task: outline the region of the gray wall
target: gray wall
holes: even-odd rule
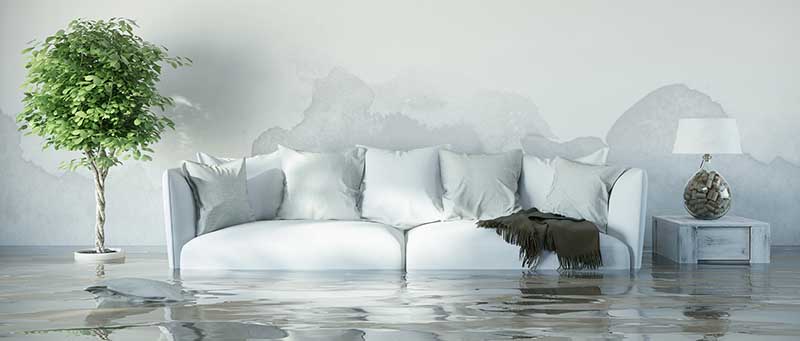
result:
[[[169,47],[171,52],[196,60],[191,68],[165,71],[161,91],[176,98],[177,106],[165,112],[179,125],[156,146],[156,159],[149,163],[131,162],[111,172],[108,185],[108,240],[111,245],[155,245],[164,243],[160,189],[160,173],[201,150],[228,157],[271,151],[278,142],[311,149],[330,149],[357,143],[399,148],[448,142],[463,150],[492,151],[519,147],[524,136],[542,135],[570,142],[542,144],[539,138],[524,138],[527,148],[571,152],[609,144],[611,162],[648,169],[651,181],[650,214],[682,213],[680,192],[700,158],[670,154],[678,117],[733,117],[739,119],[745,155],[715,157],[714,162],[736,191],[733,213],[771,221],[775,244],[800,244],[800,139],[795,138],[800,125],[800,46],[796,41],[800,11],[796,1],[617,1],[613,2],[511,1],[385,1],[194,1],[78,2],[13,0],[0,2],[0,235],[0,245],[75,245],[91,243],[93,220],[92,187],[88,172],[65,173],[57,169],[58,162],[71,156],[67,153],[40,150],[38,139],[17,134],[13,117],[20,111],[25,62],[19,53],[27,41],[53,33],[76,17],[102,18],[122,16],[138,20],[142,37]]]

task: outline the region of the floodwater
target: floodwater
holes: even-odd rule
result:
[[[6,248],[0,254],[0,340],[258,340],[514,340],[518,339],[749,340],[800,340],[800,248],[773,249],[772,264],[755,266],[729,265],[677,265],[647,257],[644,268],[634,277],[626,272],[525,273],[517,271],[434,271],[416,272],[366,271],[295,272],[279,271],[185,271],[174,274],[166,265],[166,256],[161,253],[130,253],[125,264],[75,264],[66,252],[37,256]],[[168,303],[117,303],[100,305],[84,288],[105,279],[146,278],[174,284],[186,292],[186,300]]]

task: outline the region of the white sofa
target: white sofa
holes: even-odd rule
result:
[[[353,221],[275,220],[251,222],[196,236],[195,211],[192,192],[179,168],[166,170],[163,176],[163,188],[168,257],[170,268],[197,269],[323,270],[347,269],[416,270],[449,269],[521,269],[518,247],[506,243],[492,230],[475,227],[475,221],[449,221],[424,224],[404,231],[391,226],[369,221]],[[643,170],[634,168],[625,171],[615,184],[609,199],[608,232],[601,234],[600,241],[605,270],[638,270],[641,266],[646,207],[647,177]],[[557,256],[548,253],[543,256],[537,269],[558,269]]]

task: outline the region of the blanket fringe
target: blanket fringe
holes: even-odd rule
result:
[[[603,264],[600,252],[598,251],[577,256],[569,257],[563,257],[559,254],[558,257],[560,263],[561,269],[568,270],[595,270],[601,267]]]
[[[495,220],[481,220],[476,225],[483,228],[493,228],[498,235],[502,237],[504,241],[510,244],[515,245],[520,247],[519,257],[522,262],[524,267],[532,268],[538,265],[539,257],[541,250],[541,246],[536,235],[536,231],[532,229],[517,229],[513,228],[508,225]]]
[[[522,262],[524,267],[533,268],[537,266],[539,262],[541,251],[545,250],[553,252],[557,254],[560,265],[560,270],[595,270],[601,267],[603,264],[599,246],[593,251],[583,254],[575,256],[563,256],[559,254],[555,240],[549,230],[549,226],[545,231],[544,236],[539,239],[535,229],[525,229],[515,228],[497,220],[480,220],[476,225],[481,228],[491,228],[508,243],[520,247],[519,257]]]

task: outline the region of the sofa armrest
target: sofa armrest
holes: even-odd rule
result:
[[[632,168],[625,171],[615,183],[612,189],[609,200],[608,225],[608,234],[619,239],[629,247],[631,256],[630,264],[633,271],[641,268],[645,227],[646,221],[645,217],[648,186],[647,181],[647,174],[643,169]]]
[[[166,240],[168,259],[170,268],[176,269],[180,267],[180,256],[183,245],[196,236],[196,222],[194,198],[188,183],[179,168],[174,168],[165,170],[162,178],[166,236]]]

